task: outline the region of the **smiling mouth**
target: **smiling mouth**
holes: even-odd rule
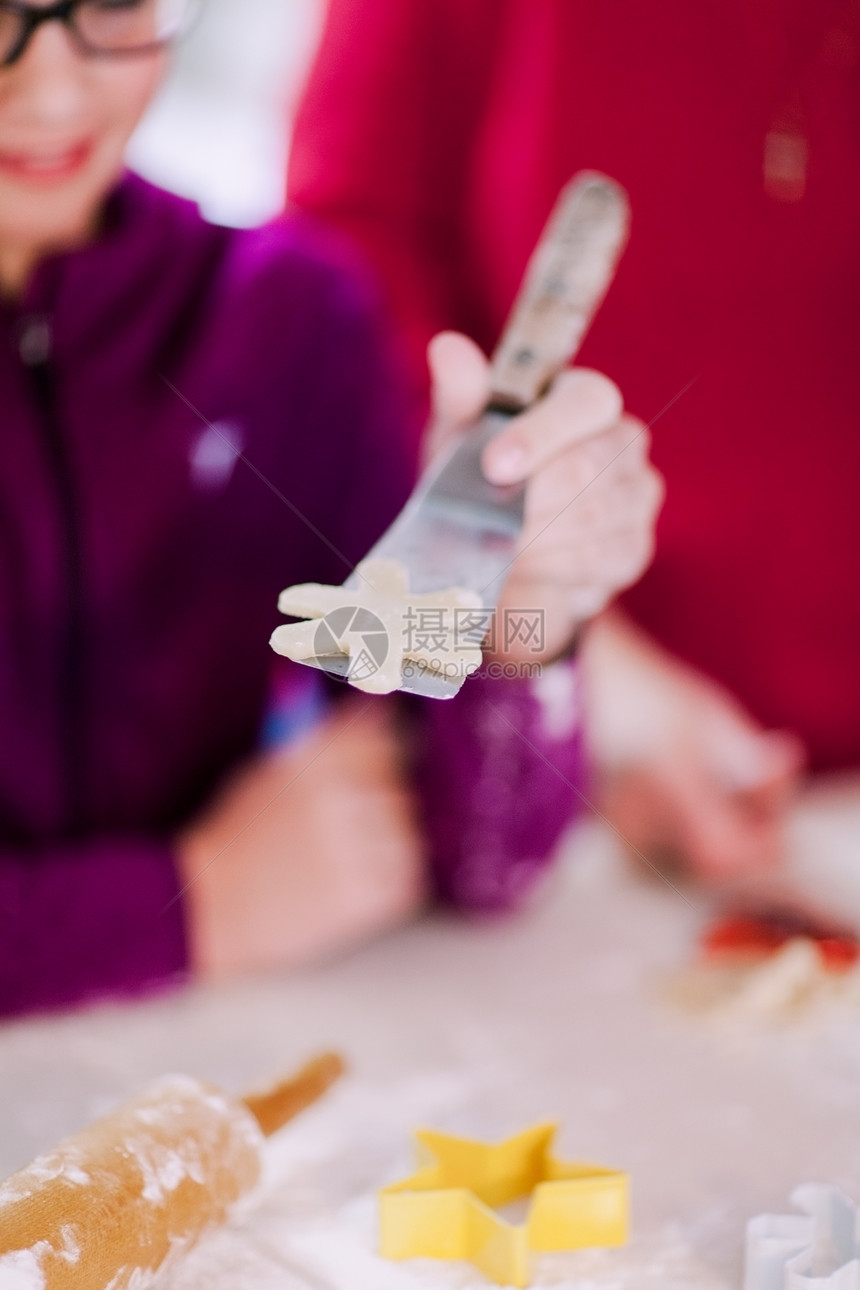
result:
[[[30,182],[59,182],[70,178],[83,168],[92,153],[93,144],[89,141],[69,147],[53,149],[10,151],[0,150],[0,174]]]

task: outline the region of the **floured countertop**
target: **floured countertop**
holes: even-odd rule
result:
[[[532,909],[514,920],[471,923],[436,916],[335,964],[290,977],[194,991],[138,1005],[0,1027],[0,1176],[10,1173],[159,1074],[184,1070],[237,1093],[292,1069],[316,1050],[335,1047],[349,1059],[353,1072],[321,1102],[266,1144],[266,1180],[227,1229],[206,1238],[158,1290],[462,1290],[488,1284],[466,1264],[385,1263],[374,1254],[376,1188],[411,1170],[410,1132],[419,1125],[495,1139],[549,1118],[560,1120],[559,1154],[629,1170],[632,1180],[632,1240],[627,1249],[544,1256],[534,1284],[588,1290],[713,1290],[739,1286],[744,1222],[759,1211],[787,1212],[787,1193],[801,1181],[835,1182],[860,1201],[860,1010],[837,1006],[790,1021],[727,1024],[685,1014],[670,1002],[664,982],[686,962],[705,911],[666,886],[640,883],[625,873],[608,836],[589,826],[576,832],[560,870]],[[860,792],[823,790],[798,812],[793,833],[793,866],[843,913],[860,917]]]

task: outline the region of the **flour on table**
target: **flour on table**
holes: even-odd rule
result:
[[[45,1290],[46,1278],[42,1266],[43,1257],[50,1247],[46,1241],[28,1250],[23,1250],[0,1256],[0,1286],[5,1290]]]

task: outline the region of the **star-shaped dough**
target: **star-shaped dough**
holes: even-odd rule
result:
[[[452,680],[461,680],[479,668],[482,658],[480,643],[486,629],[480,595],[469,589],[454,587],[419,594],[410,591],[406,567],[394,559],[367,560],[357,566],[358,587],[303,584],[287,588],[279,598],[279,612],[311,621],[277,627],[270,640],[272,648],[295,661],[324,668],[326,655],[344,654],[349,656],[348,681],[368,693],[385,694],[401,687],[404,660],[413,660]]]
[[[506,1285],[527,1286],[531,1254],[624,1244],[627,1236],[628,1182],[626,1174],[584,1162],[563,1163],[550,1150],[556,1129],[552,1124],[538,1126],[498,1144],[486,1143],[425,1130],[415,1133],[423,1163],[414,1175],[380,1192],[380,1253],[391,1259],[422,1257],[469,1260],[492,1280]],[[494,1210],[526,1195],[532,1196],[525,1224],[514,1226]]]

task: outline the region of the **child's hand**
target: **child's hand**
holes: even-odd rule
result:
[[[641,576],[652,557],[654,525],[663,498],[663,481],[648,461],[649,435],[644,424],[624,413],[620,392],[606,377],[585,368],[562,372],[546,397],[519,417],[486,450],[483,465],[488,478],[497,484],[526,481],[525,525],[499,608],[545,611],[544,650],[540,655],[522,645],[522,656],[534,661],[550,659],[567,649],[580,625]],[[433,447],[479,415],[490,394],[490,368],[475,344],[456,333],[441,333],[429,348],[436,414]],[[517,644],[509,648],[508,656],[517,661]]]
[[[185,891],[192,968],[207,976],[295,965],[340,950],[407,919],[419,909],[424,896],[422,847],[405,780],[390,704],[348,698],[334,716],[289,750],[260,758],[227,784],[204,813],[178,840],[180,880]]]
[[[662,872],[685,868],[706,882],[725,883],[777,866],[782,857],[786,816],[797,789],[804,758],[800,741],[788,732],[763,730],[723,688],[675,658],[614,610],[596,620],[585,637],[583,652],[588,739],[596,770],[596,786],[600,808],[631,848]]]

